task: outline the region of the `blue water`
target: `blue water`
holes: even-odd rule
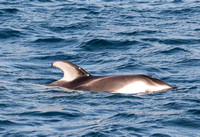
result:
[[[200,0],[194,0],[84,0],[0,0],[0,135],[5,137],[10,136],[48,136],[98,137],[131,136],[140,137],[144,136],[159,137],[195,137],[200,136],[200,58]],[[150,75],[163,80],[171,85],[178,87],[175,91],[171,90],[159,93],[136,95],[131,95],[115,94],[104,92],[97,93],[88,91],[71,91],[57,87],[48,87],[44,86],[62,77],[62,72],[58,69],[50,67],[52,62],[58,60],[66,60],[74,63],[80,66],[90,73],[94,75],[137,74],[143,74]]]

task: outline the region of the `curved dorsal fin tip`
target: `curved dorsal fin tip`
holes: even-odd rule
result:
[[[52,66],[56,67],[62,70],[64,74],[62,79],[60,80],[71,81],[72,81],[82,76],[90,76],[90,74],[85,71],[85,70],[78,66],[70,62],[66,61],[56,61],[52,63]]]

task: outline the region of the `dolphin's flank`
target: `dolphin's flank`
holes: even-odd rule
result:
[[[173,89],[175,88],[166,83],[158,79],[144,75],[125,75],[105,76],[94,76],[90,74],[80,67],[70,62],[66,61],[56,61],[52,63],[52,66],[56,67],[62,70],[64,74],[62,79],[61,79],[50,84],[48,85],[51,86],[57,86],[64,87],[68,89],[77,90],[84,90],[100,92],[100,91],[104,91],[116,93],[131,94],[138,93],[142,93],[149,92],[147,93],[164,91],[166,90]]]

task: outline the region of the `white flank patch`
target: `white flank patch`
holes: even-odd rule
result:
[[[154,86],[148,85],[145,83],[141,81],[136,82],[132,83],[131,83],[116,91],[115,93],[131,94],[141,93],[148,92],[153,92],[165,90],[170,88],[169,86],[165,85],[161,86],[163,85]]]

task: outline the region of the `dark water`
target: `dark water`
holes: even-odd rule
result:
[[[109,136],[134,136],[139,137],[143,136],[160,137],[195,137],[200,136],[200,64],[200,1],[196,0],[131,0],[77,0],[73,1],[69,0],[0,0],[0,136],[62,136],[85,137],[92,136],[96,137]],[[50,68],[50,64],[57,60],[68,60],[82,67],[89,72],[94,75],[131,74],[143,74],[150,75],[163,80],[172,85],[179,88],[175,91],[169,91],[151,94],[137,95],[127,95],[107,93],[105,92],[97,93],[86,91],[73,91],[67,92],[63,89],[44,86],[62,77],[62,72],[54,68]]]

